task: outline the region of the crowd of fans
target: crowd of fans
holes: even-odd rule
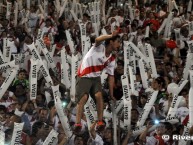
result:
[[[165,144],[172,145],[177,145],[179,141],[171,139],[166,141],[162,139],[161,135],[182,135],[184,128],[187,124],[189,111],[188,106],[189,102],[188,97],[190,87],[189,83],[183,88],[179,95],[183,96],[176,113],[179,122],[175,124],[168,122],[159,123],[154,131],[148,133],[148,129],[152,127],[151,121],[156,119],[161,120],[165,118],[168,112],[172,99],[172,94],[168,94],[167,87],[170,83],[178,83],[181,79],[185,64],[188,51],[188,46],[186,41],[192,40],[192,36],[189,32],[188,22],[193,21],[193,13],[187,11],[189,1],[183,0],[176,0],[177,8],[171,8],[174,13],[172,19],[171,32],[168,38],[164,38],[163,32],[159,33],[157,32],[165,18],[167,18],[169,13],[168,9],[169,7],[167,1],[161,0],[152,0],[146,1],[138,0],[138,5],[136,5],[136,1],[132,1],[132,5],[134,12],[134,18],[132,21],[127,7],[125,8],[127,1],[122,1],[124,4],[117,5],[117,1],[107,1],[105,9],[107,15],[108,6],[113,6],[108,17],[105,18],[107,23],[105,24],[101,17],[100,34],[103,27],[109,35],[112,33],[112,25],[115,21],[115,29],[119,30],[119,34],[121,37],[122,45],[117,54],[117,63],[115,71],[114,97],[119,101],[123,95],[121,80],[121,76],[124,72],[124,60],[123,41],[128,41],[132,36],[133,32],[137,32],[132,42],[137,46],[139,42],[151,44],[159,77],[152,79],[149,74],[149,82],[152,89],[160,91],[145,124],[147,128],[138,136],[133,136],[132,131],[122,129],[119,125],[117,132],[118,143],[123,145],[132,144],[163,145]],[[50,102],[46,102],[45,90],[52,94],[51,88],[45,88],[45,80],[43,77],[38,79],[37,96],[35,100],[30,100],[29,91],[29,74],[27,67],[19,70],[17,76],[1,99],[0,100],[0,121],[5,133],[5,142],[9,144],[12,137],[14,126],[14,122],[19,123],[24,122],[21,144],[26,145],[42,145],[52,128],[59,132],[57,145],[84,145],[88,144],[105,145],[113,145],[113,128],[112,120],[108,120],[105,130],[100,132],[95,129],[96,123],[92,124],[90,128],[87,127],[87,122],[84,113],[82,119],[82,129],[81,133],[73,132],[72,138],[67,138],[63,129],[55,108],[53,94]],[[47,48],[50,49],[50,40],[46,41],[48,33],[52,33],[54,37],[54,44],[56,44],[56,49],[54,53],[54,57],[60,57],[60,51],[64,45],[70,57],[71,53],[66,38],[65,30],[69,30],[71,34],[75,47],[76,53],[82,51],[81,47],[79,21],[74,21],[73,17],[67,17],[63,15],[59,18],[54,4],[54,0],[48,0],[48,16],[44,19],[40,13],[37,13],[38,9],[38,1],[34,0],[29,9],[26,6],[26,1],[23,1],[23,8],[29,11],[29,17],[27,22],[22,23],[20,10],[18,14],[17,26],[14,26],[14,4],[15,0],[7,1],[12,3],[11,13],[9,19],[6,18],[6,7],[7,3],[3,0],[0,9],[0,49],[3,53],[3,38],[8,38],[13,42],[10,48],[12,54],[16,54],[21,53],[30,55],[30,51],[27,46],[36,40],[38,29],[44,30],[45,34],[44,38]],[[135,129],[138,118],[144,107],[147,101],[148,95],[142,85],[141,77],[138,66],[136,75],[137,81],[140,83],[139,88],[139,96],[131,96],[132,103],[131,118],[131,130]],[[86,34],[91,38],[91,44],[95,41],[94,29],[90,20],[90,13],[88,9],[83,15],[82,23],[87,23],[86,28]],[[69,103],[70,98],[67,94],[68,90],[60,81],[59,77],[50,72],[52,78],[55,85],[60,84],[60,91],[62,99]],[[76,107],[71,105],[71,109],[65,108],[64,110],[68,117],[69,121],[73,131],[73,126],[76,116]],[[180,28],[181,42],[182,45],[176,46],[174,29]],[[104,101],[107,107],[110,110],[108,93],[103,93]],[[0,77],[0,85],[2,85],[6,77],[2,71]],[[149,37],[145,37],[146,26],[150,26]],[[24,112],[19,117],[15,110],[17,109]],[[119,120],[123,120],[123,112],[118,116]],[[193,135],[193,129],[191,126],[189,135]],[[104,86],[104,90],[108,90],[108,86]],[[193,144],[190,140],[187,144]]]

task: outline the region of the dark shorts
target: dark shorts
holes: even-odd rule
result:
[[[78,103],[82,97],[86,94],[89,96],[90,95],[95,101],[95,94],[98,92],[102,92],[101,78],[99,77],[92,78],[82,77],[77,77],[76,80],[76,95],[75,93],[76,99],[76,103]]]

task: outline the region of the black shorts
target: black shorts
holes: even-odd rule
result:
[[[75,95],[76,99],[76,103],[78,103],[82,97],[86,94],[89,96],[90,95],[95,101],[95,94],[98,92],[102,92],[101,78],[99,77],[87,78],[89,77],[77,77],[76,80],[76,93]]]

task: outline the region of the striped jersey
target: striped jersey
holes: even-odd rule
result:
[[[104,69],[105,71],[106,69],[106,73],[110,75],[114,75],[115,61],[115,56],[111,54],[110,55],[109,57],[106,57],[105,53],[105,49],[106,49],[104,45],[102,44],[96,47],[95,45],[91,47],[91,48],[87,53],[83,59],[81,64],[78,70],[78,76],[81,77],[99,77]]]

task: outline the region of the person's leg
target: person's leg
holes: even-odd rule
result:
[[[88,99],[88,95],[91,87],[91,83],[90,79],[86,78],[77,78],[76,87],[76,96],[75,94],[76,98],[77,107],[76,118],[76,122],[74,126],[74,131],[78,133],[80,131],[81,131],[82,126],[81,124],[81,120],[84,109],[84,106]]]
[[[101,92],[97,92],[95,95],[97,109],[98,121],[102,121],[103,119],[103,114],[104,106],[103,97]]]
[[[85,105],[88,99],[88,95],[86,93],[80,100],[78,104],[77,105],[76,119],[76,124],[81,124],[81,120],[84,109],[84,105]]]

